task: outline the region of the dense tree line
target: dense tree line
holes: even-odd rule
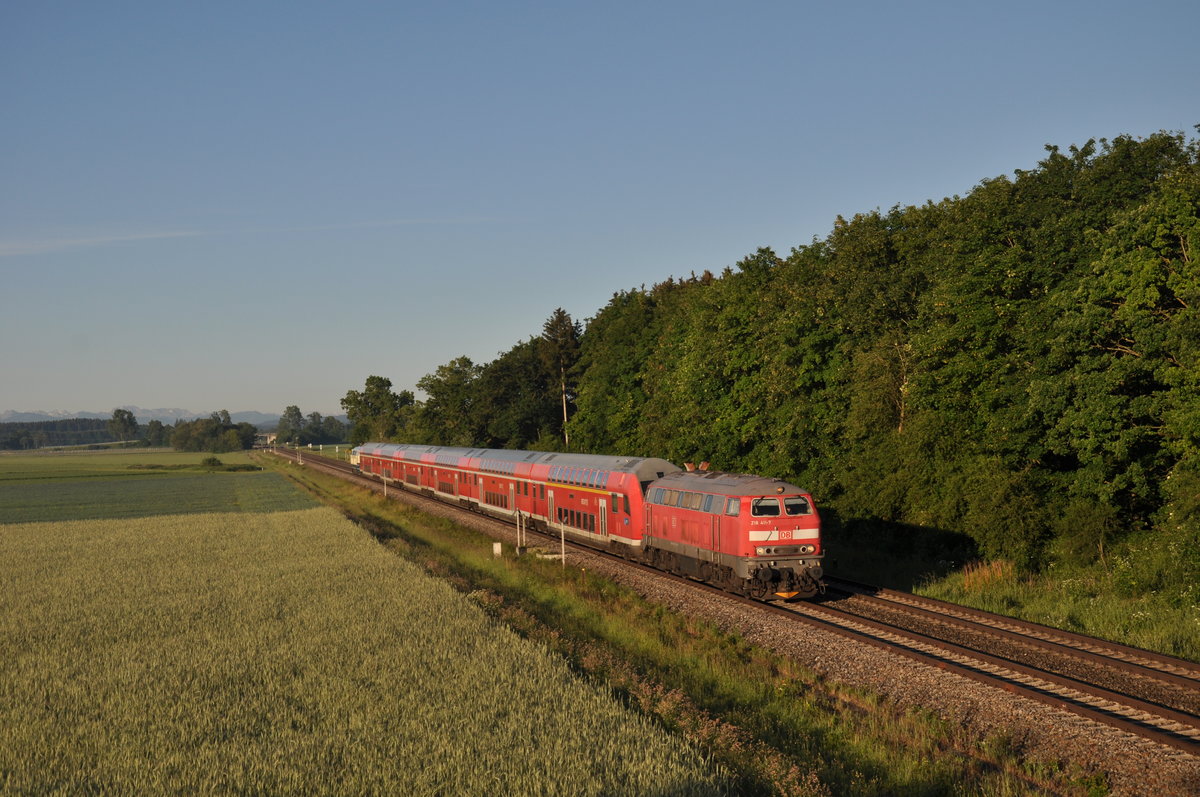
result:
[[[50,447],[62,447],[98,445],[120,442],[135,442],[150,446],[164,446],[168,444],[171,427],[155,419],[144,425],[139,425],[130,410],[116,409],[110,419],[76,418],[47,421],[0,423],[0,450],[23,450]]]
[[[203,451],[219,453],[249,449],[253,447],[257,431],[255,426],[245,422],[234,424],[227,410],[212,413],[209,418],[203,418],[192,421],[181,421],[176,424],[170,435],[170,446],[181,451]]]
[[[74,418],[61,420],[24,422],[10,422],[0,423],[0,450],[20,450],[56,446],[76,446],[112,442],[116,438],[109,432],[106,419]]]
[[[896,534],[917,526],[969,534],[982,554],[1031,563],[1053,556],[1102,559],[1116,541],[1153,532],[1179,550],[1178,564],[1200,577],[1200,176],[1200,145],[1179,134],[1162,133],[1143,139],[1121,137],[1048,152],[1036,168],[983,181],[965,196],[837,218],[830,233],[783,256],[762,248],[726,270],[616,293],[582,329],[555,313],[542,332],[482,366],[460,357],[417,383],[428,398],[421,403],[383,379],[347,396],[355,437],[498,447],[565,447],[580,451],[651,455],[785,477],[809,487],[834,514]]]
[[[545,322],[542,335],[519,343],[490,363],[478,366],[465,356],[454,359],[418,381],[417,386],[427,397],[419,403],[412,391],[393,392],[390,379],[370,375],[362,391],[350,390],[340,403],[351,421],[350,442],[398,440],[431,444],[550,450],[564,449],[567,441],[566,424],[576,408],[575,376],[581,332],[579,324],[560,308]]]
[[[139,424],[131,411],[117,408],[109,419],[78,418],[50,421],[0,423],[0,450],[23,450],[49,447],[98,446],[115,443],[153,447],[175,446],[181,450],[200,451],[231,451],[252,447],[257,428],[249,424],[233,424],[227,411],[212,414],[210,418],[187,422],[181,421],[175,427],[154,418],[145,424]],[[234,436],[239,442],[232,448]],[[232,430],[235,436],[227,435]]]
[[[345,442],[347,433],[345,425],[333,416],[322,417],[319,412],[312,412],[308,416],[304,416],[298,406],[290,405],[284,411],[280,418],[276,431],[276,440],[280,443],[291,443],[303,445]]]

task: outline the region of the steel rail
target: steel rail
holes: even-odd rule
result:
[[[1107,657],[1113,661],[1133,661],[1154,672],[1144,673],[1148,677],[1159,677],[1153,673],[1169,676],[1166,680],[1193,688],[1200,687],[1200,664],[1165,654],[1061,629],[894,589],[877,587],[841,578],[826,576],[826,582],[834,586],[842,584],[855,593],[877,598],[887,603],[924,608],[944,618],[951,617],[1016,634],[1030,641],[1039,640],[1061,645],[1069,650],[1098,651],[1106,650],[1112,653]]]
[[[1200,693],[1200,671],[1194,677],[1148,665],[1141,657],[1135,658],[1129,655],[1117,656],[1098,651],[1106,649],[1098,645],[1083,645],[1061,642],[1047,636],[1033,636],[1011,628],[1007,622],[991,623],[972,619],[959,615],[956,604],[947,604],[949,610],[925,608],[920,602],[897,601],[879,597],[873,593],[845,590],[831,583],[830,588],[867,599],[871,604],[996,638],[1004,639],[1017,644],[1092,663],[1122,673],[1155,680]],[[1104,642],[1080,635],[1084,641]],[[1002,621],[1012,619],[997,615],[995,619]],[[827,578],[827,582],[837,582],[843,580]],[[1020,625],[1026,621],[1017,621]]]

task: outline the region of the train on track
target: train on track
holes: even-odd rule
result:
[[[486,514],[525,523],[538,530],[558,535],[761,600],[791,600],[811,597],[822,590],[822,546],[819,514],[810,493],[779,479],[709,470],[706,466],[681,468],[663,459],[401,444],[367,443],[352,449],[350,462],[362,474]]]

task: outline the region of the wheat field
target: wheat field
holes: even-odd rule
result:
[[[688,745],[623,707],[611,695],[574,677],[562,661],[489,620],[475,604],[378,546],[367,534],[330,508],[266,513],[217,513],[0,525],[0,790],[9,793],[151,792],[362,793],[659,794],[720,793],[723,776]]]

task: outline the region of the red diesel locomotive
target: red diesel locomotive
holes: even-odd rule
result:
[[[814,596],[821,588],[822,556],[819,515],[809,493],[778,479],[705,470],[683,470],[663,459],[397,444],[367,443],[351,451],[351,462],[364,474],[498,517],[513,519],[521,516],[541,531],[561,533],[579,541],[760,599],[794,599]]]

